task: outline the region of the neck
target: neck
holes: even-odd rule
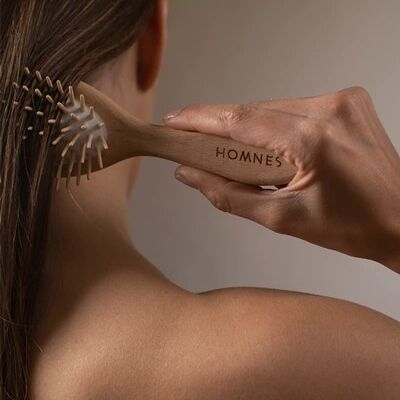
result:
[[[72,180],[72,187],[69,191],[64,188],[54,194],[50,216],[47,254],[48,258],[48,263],[65,264],[70,272],[72,265],[84,266],[89,270],[103,264],[123,263],[119,259],[137,253],[130,239],[128,215],[128,200],[131,189],[136,179],[140,161],[135,159],[123,162],[92,174],[90,182],[83,177],[78,188]],[[136,90],[125,69],[134,65],[134,50],[120,56],[116,61],[109,62],[87,79],[91,84],[118,103],[122,108],[147,119],[147,115],[142,104],[146,103]],[[127,94],[127,88],[131,88]]]
[[[56,299],[63,306],[72,302],[78,297],[100,283],[106,281],[112,276],[128,273],[137,289],[146,288],[148,283],[155,282],[168,285],[170,284],[159,271],[140,255],[131,241],[128,216],[128,185],[118,182],[118,175],[113,168],[132,168],[132,161],[127,161],[109,169],[96,172],[89,182],[85,182],[79,187],[73,187],[69,191],[63,190],[55,192],[50,213],[49,226],[46,255],[46,269],[43,283],[46,290],[42,291],[47,302],[46,298]],[[111,176],[115,181],[110,181]]]
[[[92,286],[95,279],[129,267],[130,273],[135,275],[135,281],[140,282],[143,276],[164,280],[163,275],[137,252],[131,241],[128,216],[128,202],[131,189],[135,182],[140,162],[139,158],[122,162],[94,173],[88,182],[83,176],[79,188],[72,179],[70,189],[61,188],[59,192],[54,193],[50,212],[49,227],[46,255],[46,276],[43,283],[53,286],[56,282],[62,283],[63,293],[67,291],[69,297]],[[119,62],[112,62],[107,64],[89,80],[92,85],[119,103],[120,106],[144,120],[149,119],[151,106],[153,99],[152,93],[142,94],[137,91],[134,84],[128,80],[128,71],[134,71],[132,58],[134,53],[129,51]],[[127,87],[132,87],[127,94]]]
[[[120,165],[93,174],[90,181],[83,180],[79,187],[74,186],[68,191],[63,188],[53,196],[49,222],[49,232],[47,246],[48,263],[62,264],[67,265],[71,268],[76,264],[96,265],[100,262],[107,262],[110,256],[117,257],[121,254],[115,247],[117,243],[127,249],[134,249],[131,243],[128,220],[128,201],[129,189],[126,174],[131,167],[133,161],[126,161]],[[120,169],[119,173],[114,168]]]

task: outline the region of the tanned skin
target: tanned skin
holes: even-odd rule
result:
[[[55,193],[51,211],[47,259],[48,271],[43,281],[37,308],[40,318],[34,337],[36,345],[32,367],[31,392],[33,400],[67,399],[72,400],[109,399],[174,400],[286,400],[314,399],[335,400],[394,400],[400,398],[400,323],[370,309],[344,301],[305,294],[258,288],[230,288],[201,293],[191,293],[175,285],[138,253],[131,240],[127,214],[130,192],[135,182],[140,160],[129,160],[94,174],[89,182],[82,181],[81,186]],[[182,172],[189,184],[200,189],[221,209],[242,215],[271,228],[299,236],[311,235],[306,239],[345,252],[378,259],[394,269],[398,269],[395,254],[389,251],[393,247],[396,229],[392,224],[383,251],[379,252],[378,245],[364,249],[356,240],[353,249],[342,241],[338,232],[347,226],[344,216],[331,240],[318,234],[323,225],[333,221],[321,214],[318,198],[327,198],[329,192],[303,174],[284,190],[261,202],[259,192],[194,170]],[[143,121],[151,118],[153,91],[165,42],[166,1],[160,0],[149,25],[136,45],[92,75],[91,83]],[[189,109],[171,124],[178,126],[193,124],[202,132],[219,127],[212,122],[217,110],[204,107]],[[222,110],[223,119],[239,130],[244,122],[257,121],[247,107]],[[299,226],[309,226],[308,232],[293,231],[288,219],[305,208],[318,211],[314,220],[308,213],[299,214],[304,220]],[[309,191],[301,196],[302,208],[288,208],[291,189],[307,183]],[[339,204],[337,209],[330,203],[333,219],[336,213],[346,211],[346,204]],[[366,230],[356,230],[371,243],[374,234]],[[295,114],[303,103],[290,103]],[[384,146],[387,138],[375,137]],[[394,156],[386,165],[396,165]],[[274,122],[284,124],[284,119],[275,118]],[[232,111],[245,112],[238,118]],[[287,123],[294,121],[287,112]],[[257,139],[263,141],[262,128]],[[348,108],[338,107],[345,115]],[[273,103],[277,108],[288,104]]]

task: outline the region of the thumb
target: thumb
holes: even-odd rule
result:
[[[185,166],[181,166],[176,169],[175,175],[176,179],[189,186],[198,190],[219,210],[251,220],[277,232],[284,233],[285,219],[293,217],[292,213],[286,212],[291,206],[290,200],[296,196],[287,189],[276,190],[268,189],[263,189],[259,187],[240,183],[194,168]]]

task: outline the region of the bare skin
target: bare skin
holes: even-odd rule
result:
[[[240,142],[264,148],[275,152],[297,167],[297,174],[287,186],[275,191],[264,190],[260,188],[241,184],[188,167],[177,168],[177,177],[192,187],[199,189],[217,208],[252,220],[278,233],[295,236],[315,244],[351,255],[376,261],[400,273],[400,159],[377,115],[371,98],[367,91],[359,86],[321,96],[292,99],[283,99],[239,105],[197,105],[186,107],[178,113],[174,112],[166,117],[166,123],[172,127],[229,137]]]
[[[135,181],[140,160],[129,160],[92,175],[91,180],[71,189],[55,193],[51,210],[49,239],[47,247],[47,270],[43,281],[37,308],[39,322],[34,336],[37,345],[33,351],[31,394],[34,400],[141,399],[145,400],[288,399],[398,399],[400,392],[400,324],[384,315],[348,302],[310,295],[258,288],[238,288],[224,289],[198,294],[189,292],[175,285],[139,254],[130,240],[127,216],[129,194]],[[93,84],[135,115],[145,120],[150,118],[154,84],[164,42],[165,3],[161,0],[150,26],[141,39],[149,46],[144,54],[140,50],[140,42],[90,77]],[[138,63],[146,66],[147,74],[136,75]]]

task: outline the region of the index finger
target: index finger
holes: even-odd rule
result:
[[[188,130],[228,137],[242,143],[275,151],[280,153],[287,152],[300,156],[304,149],[304,138],[313,128],[311,119],[303,115],[299,115],[281,110],[273,110],[263,107],[258,107],[250,105],[232,104],[198,104],[186,107],[177,112],[166,116],[164,120],[167,125],[175,129]]]

